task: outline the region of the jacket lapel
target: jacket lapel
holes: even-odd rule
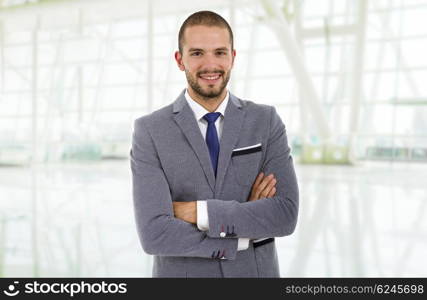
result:
[[[215,176],[213,170],[209,153],[206,143],[203,138],[196,120],[193,113],[186,100],[184,95],[185,89],[176,100],[173,105],[174,119],[186,137],[193,150],[196,154],[210,186],[213,192],[215,188]]]
[[[220,150],[218,162],[216,182],[215,183],[215,196],[218,196],[222,188],[226,172],[230,162],[232,151],[235,147],[238,141],[240,134],[245,114],[245,113],[239,100],[237,97],[230,93],[229,96],[229,101],[226,108],[224,117],[224,121],[220,143]]]

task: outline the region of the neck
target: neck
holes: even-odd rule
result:
[[[191,98],[202,106],[208,111],[211,112],[215,112],[216,110],[225,98],[227,93],[227,91],[225,88],[219,96],[212,98],[207,98],[200,95],[194,92],[189,86],[187,90]]]

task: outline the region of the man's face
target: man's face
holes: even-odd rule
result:
[[[180,69],[185,72],[189,86],[194,92],[206,100],[220,96],[224,91],[229,79],[235,56],[235,50],[231,49],[230,37],[227,29],[215,26],[210,27],[201,25],[187,27],[184,33],[184,39],[182,47],[182,53],[177,51],[174,55]]]

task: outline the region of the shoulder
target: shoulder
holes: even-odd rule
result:
[[[148,114],[142,116],[136,119],[134,122],[135,130],[136,128],[145,127],[152,128],[157,126],[161,124],[164,124],[169,120],[172,113],[173,108],[173,104],[170,104],[166,106],[156,110]]]
[[[274,106],[264,104],[256,103],[255,101],[244,99],[238,98],[236,97],[244,110],[245,110],[246,114],[252,117],[259,117],[263,119],[264,120],[268,120],[272,118],[276,114],[276,110]]]
[[[262,104],[249,100],[241,99],[236,97],[244,110],[246,111],[246,115],[251,122],[258,125],[263,124],[269,126],[269,130],[273,130],[276,128],[283,128],[285,127],[284,123],[282,119],[278,113],[275,107],[271,105]]]

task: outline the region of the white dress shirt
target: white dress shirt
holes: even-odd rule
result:
[[[193,112],[199,126],[202,135],[204,140],[206,139],[206,133],[208,125],[207,121],[202,117],[210,112],[190,97],[187,88],[185,92],[185,97],[189,105]],[[206,201],[198,200],[197,203],[197,226],[201,231],[205,231],[209,230],[208,210]],[[229,93],[228,90],[224,99],[215,112],[219,112],[221,114],[219,118],[215,121],[215,126],[217,130],[218,139],[220,140],[222,133],[225,112],[229,99]],[[248,249],[249,243],[249,238],[239,238],[237,251]]]

